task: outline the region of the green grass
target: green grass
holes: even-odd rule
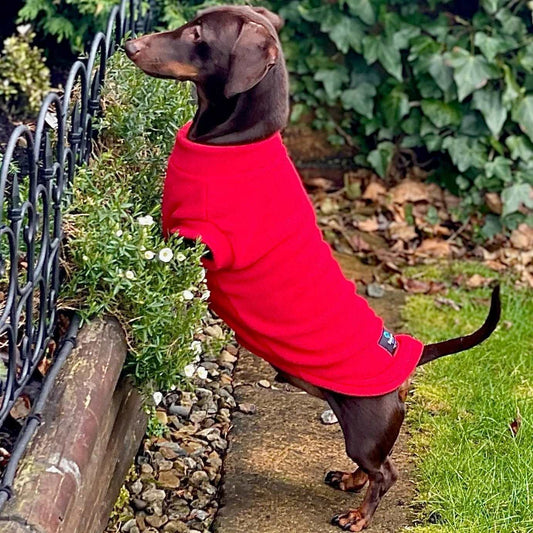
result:
[[[418,371],[408,416],[413,448],[416,458],[417,506],[420,510],[420,524],[412,529],[417,532],[521,533],[533,531],[533,292],[514,288],[508,284],[503,286],[503,315],[500,325],[492,337],[481,346],[467,352],[451,356],[429,364]],[[432,296],[414,296],[409,299],[404,311],[409,330],[428,343],[471,332],[481,324],[487,314],[490,289],[474,290],[450,290],[448,297],[463,304],[461,311],[455,311],[450,307],[437,307]],[[456,274],[461,270],[470,274],[479,271],[479,266],[455,265],[443,275]],[[514,438],[509,426],[517,415],[521,415],[522,425]]]

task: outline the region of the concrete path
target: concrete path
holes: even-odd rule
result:
[[[323,483],[325,473],[331,469],[352,470],[354,465],[345,455],[342,433],[338,425],[324,426],[318,418],[327,405],[291,387],[274,383],[274,373],[269,364],[241,349],[241,356],[236,370],[235,385],[236,398],[239,403],[253,403],[258,407],[255,415],[236,414],[230,440],[230,449],[226,459],[222,503],[215,527],[217,533],[310,533],[337,532],[341,530],[329,524],[331,517],[338,512],[351,508],[362,499],[362,495],[348,495],[330,488]],[[410,480],[410,463],[405,448],[405,435],[401,435],[395,449],[394,457],[402,478],[383,500],[370,529],[373,533],[396,532],[411,524],[413,519],[408,504],[413,495],[413,486]],[[372,301],[372,306],[384,317],[387,324],[393,329],[398,325],[398,310],[403,300],[402,293],[389,293],[384,298]],[[267,379],[276,387],[268,389],[259,386],[258,381]]]

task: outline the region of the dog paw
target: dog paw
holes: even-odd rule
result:
[[[324,480],[325,484],[335,489],[347,492],[360,492],[366,483],[367,479],[367,475],[359,471],[352,473],[347,473],[340,471],[329,471],[326,475]]]
[[[359,510],[352,510],[338,515],[337,515],[332,518],[331,523],[339,527],[345,531],[355,532],[359,532],[366,528],[369,524],[369,520],[363,516]]]

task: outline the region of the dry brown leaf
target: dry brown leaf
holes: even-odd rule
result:
[[[452,307],[454,310],[458,311],[461,309],[461,305],[453,300],[448,298],[441,297],[437,297],[435,300],[435,304],[438,305],[444,305]]]
[[[431,201],[440,201],[442,198],[442,190],[435,184],[430,184],[418,181],[407,179],[390,190],[393,202],[400,204],[403,204],[408,202]]]
[[[518,226],[518,228],[513,231],[510,238],[511,244],[516,248],[523,250],[531,250],[533,247],[533,228],[524,223]]]
[[[485,193],[485,201],[488,208],[494,213],[500,215],[502,214],[502,210],[503,208],[501,198],[496,192]]]
[[[409,241],[414,239],[418,237],[414,227],[404,222],[392,222],[389,227],[390,237],[395,240],[400,239],[404,241]]]
[[[415,251],[416,254],[420,254],[435,257],[448,257],[451,255],[452,251],[450,243],[447,241],[436,239],[425,239]]]
[[[487,278],[482,276],[478,274],[473,274],[466,282],[466,286],[470,288],[475,288],[484,287],[488,285],[492,280],[492,278]]]
[[[507,268],[504,264],[499,261],[495,260],[488,260],[484,262],[484,263],[487,267],[493,270],[500,272],[506,270]]]
[[[373,232],[378,231],[379,227],[379,225],[376,217],[371,217],[364,220],[358,221],[357,224],[358,229],[359,229],[365,232]]]
[[[400,282],[402,286],[402,288],[408,292],[415,294],[427,294],[430,290],[431,287],[430,282],[427,281],[408,278],[401,278]]]
[[[369,183],[362,196],[363,199],[372,201],[373,202],[379,202],[387,194],[387,190],[383,184],[376,180]]]
[[[25,394],[21,394],[15,401],[12,408],[11,407],[10,413],[13,418],[17,420],[22,420],[27,417],[31,410],[31,403],[29,397]]]

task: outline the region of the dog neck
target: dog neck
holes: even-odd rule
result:
[[[223,85],[219,83],[208,83],[204,85],[197,84],[198,100],[198,109],[195,115],[188,137],[191,141],[203,144],[222,145],[248,144],[264,139],[285,128],[288,118],[288,86],[286,69],[282,63],[277,63],[257,85],[248,91],[228,99],[223,96]]]

